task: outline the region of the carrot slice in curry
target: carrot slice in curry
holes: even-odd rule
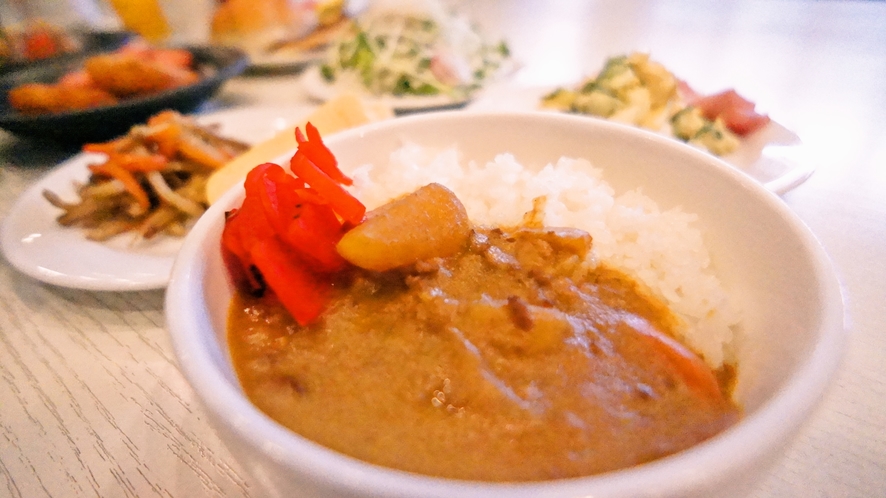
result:
[[[646,321],[634,316],[624,318],[623,323],[631,330],[637,333],[639,337],[645,339],[650,348],[658,354],[684,381],[687,385],[705,398],[718,402],[724,402],[725,400],[716,377],[710,367],[696,354],[675,339],[657,329]]]

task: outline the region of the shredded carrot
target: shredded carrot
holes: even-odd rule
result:
[[[199,139],[187,137],[183,137],[179,142],[179,152],[183,157],[213,169],[216,169],[221,167],[231,159],[228,156],[216,149],[203,144]]]
[[[182,140],[183,130],[181,125],[176,121],[169,121],[153,127],[151,132],[146,135],[145,139],[157,147],[157,152],[171,159],[179,150]]]
[[[164,169],[169,162],[167,158],[159,154],[147,155],[142,155],[122,153],[110,153],[107,161],[115,163],[124,169],[131,172],[141,172],[160,171]]]
[[[118,164],[112,161],[108,161],[102,164],[95,164],[89,166],[90,171],[94,174],[102,176],[107,176],[119,180],[127,191],[135,198],[140,207],[147,210],[150,206],[150,201],[147,193],[131,172],[126,170]]]

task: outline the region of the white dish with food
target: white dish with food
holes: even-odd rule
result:
[[[216,7],[211,24],[211,40],[216,44],[238,47],[246,52],[250,58],[249,69],[255,72],[270,72],[297,71],[323,59],[327,47],[336,36],[350,25],[351,19],[359,14],[365,7],[364,1],[295,2],[255,2],[248,0],[232,0]]]
[[[326,142],[348,175],[364,164],[386,164],[391,154],[411,142],[434,150],[456,146],[463,158],[482,164],[508,152],[521,164],[540,167],[564,156],[589,160],[618,194],[639,188],[665,211],[677,207],[698,217],[693,224],[703,234],[713,271],[741,315],[733,345],[738,369],[734,397],[743,409],[743,418],[735,426],[687,450],[645,464],[588,477],[520,483],[494,483],[429,477],[364,463],[308,441],[269,419],[246,398],[235,374],[227,347],[227,319],[233,291],[220,251],[224,213],[242,203],[243,188],[233,188],[198,221],[179,254],[167,294],[166,309],[168,327],[181,369],[208,411],[211,423],[268,496],[481,496],[504,497],[571,496],[631,497],[636,496],[734,496],[751,489],[803,424],[824,393],[837,368],[845,342],[840,287],[826,254],[807,228],[775,195],[718,159],[673,140],[621,124],[551,113],[437,113],[388,121],[332,136]],[[403,172],[405,178],[422,172]]]
[[[76,198],[74,183],[84,183],[89,175],[88,164],[101,162],[103,156],[99,154],[81,153],[61,164],[23,193],[3,220],[0,236],[0,247],[8,261],[23,273],[44,282],[65,287],[107,291],[120,291],[158,289],[164,288],[168,281],[174,259],[182,242],[182,237],[158,236],[148,242],[130,233],[125,233],[103,242],[87,240],[85,231],[78,228],[61,226],[55,221],[60,212],[43,197],[43,190],[50,190],[64,199]],[[198,117],[198,121],[205,125],[217,124],[221,135],[252,143],[271,137],[283,129],[291,127],[310,112],[314,107],[305,106],[289,108],[250,108],[215,112]]]
[[[286,38],[282,37],[249,51],[250,59],[250,68],[253,72],[298,71],[304,70],[310,65],[322,62],[326,57],[328,48],[331,42],[351,25],[351,18],[357,12],[349,12],[346,17],[342,17],[323,26],[316,26],[310,31],[302,36]]]
[[[469,101],[475,93],[502,73],[504,68],[512,63],[506,43],[487,40],[474,24],[462,16],[448,10],[442,3],[435,0],[377,1],[331,44],[322,64],[307,71],[302,81],[310,97],[325,101],[342,92],[355,92],[366,98],[381,101],[399,112],[460,106]]]
[[[741,139],[736,150],[720,158],[760,183],[768,190],[780,195],[792,190],[807,180],[814,172],[815,168],[799,136],[776,121],[771,121],[765,127]],[[499,111],[525,112],[532,111],[557,113],[561,111],[541,107],[540,103],[543,97],[552,91],[553,87],[522,87],[510,85],[498,85],[492,90],[485,92],[467,106],[465,110],[482,112]],[[661,132],[665,136],[674,137],[668,132]],[[605,119],[592,116],[585,116],[592,119]]]

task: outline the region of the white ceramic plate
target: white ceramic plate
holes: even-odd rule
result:
[[[738,149],[734,152],[720,158],[763,184],[766,189],[780,195],[800,185],[812,175],[814,168],[810,165],[800,137],[777,122],[773,121],[761,130],[743,139]],[[500,85],[486,90],[467,106],[466,111],[521,111],[560,112],[552,109],[544,109],[539,106],[540,99],[554,88],[547,87],[518,87],[506,85]]]
[[[60,212],[42,197],[43,190],[48,189],[58,194],[64,199],[76,199],[73,182],[86,182],[88,175],[87,165],[101,160],[100,154],[80,154],[61,164],[23,193],[3,220],[0,230],[0,248],[9,262],[20,271],[41,281],[64,287],[106,291],[132,291],[164,288],[170,276],[173,263],[182,242],[182,238],[160,237],[151,241],[136,240],[131,234],[124,234],[105,242],[88,241],[81,229],[60,227],[55,220]],[[202,124],[219,124],[219,132],[225,136],[252,143],[268,138],[280,130],[292,126],[311,111],[313,107],[302,106],[287,108],[248,108],[215,112],[198,117]]]
[[[364,92],[361,96],[386,105],[399,112],[406,112],[459,107],[467,104],[471,100],[468,98],[459,99],[444,95],[418,96],[374,96]],[[322,102],[329,100],[344,91],[355,91],[351,87],[345,88],[326,82],[321,74],[319,66],[312,66],[305,70],[301,79],[303,87],[309,96]]]

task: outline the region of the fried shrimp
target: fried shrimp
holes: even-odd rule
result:
[[[128,54],[107,54],[92,57],[86,61],[85,68],[88,74],[97,85],[120,97],[149,94],[192,83],[198,80],[198,75],[190,70],[149,60],[144,60]]]
[[[99,88],[85,86],[77,87],[66,87],[36,83],[19,86],[11,90],[8,95],[9,104],[22,113],[32,115],[61,112],[115,104],[118,100],[115,96],[108,92]]]
[[[70,71],[54,83],[27,83],[9,90],[7,99],[12,107],[22,114],[33,115],[54,113],[113,105],[121,100],[143,96],[195,83],[200,79],[202,73],[195,68],[193,54],[185,49],[151,47],[142,43],[133,42],[114,52],[91,56],[84,61],[83,66]]]

